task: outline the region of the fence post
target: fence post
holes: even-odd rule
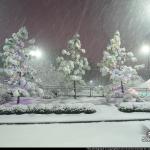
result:
[[[94,96],[92,94],[92,87],[90,87],[90,97]]]
[[[148,89],[146,87],[146,96],[148,96]]]
[[[91,96],[91,86],[90,88],[90,98]]]
[[[66,95],[69,96],[69,90],[67,86],[66,91]]]

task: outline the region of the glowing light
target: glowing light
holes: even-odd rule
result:
[[[150,47],[147,45],[143,45],[141,48],[141,52],[145,54],[149,54],[150,52]]]
[[[94,83],[93,82],[93,80],[90,80],[90,84]]]
[[[29,55],[30,54],[32,56],[36,57],[37,58],[41,58],[42,57],[42,53],[40,49],[38,48],[35,50],[30,51]]]

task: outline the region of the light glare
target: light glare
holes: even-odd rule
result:
[[[93,82],[93,80],[90,80],[90,84],[94,83]]]
[[[143,45],[141,49],[142,53],[147,54],[149,54],[150,50],[150,47],[147,45]]]
[[[38,47],[36,50],[30,51],[30,55],[36,57],[37,58],[41,58],[42,55],[41,50],[40,51]]]

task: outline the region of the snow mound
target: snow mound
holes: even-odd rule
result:
[[[150,112],[150,102],[122,102],[118,107],[119,110],[125,112]]]

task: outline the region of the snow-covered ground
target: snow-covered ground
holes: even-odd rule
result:
[[[119,120],[138,119],[150,119],[150,113],[138,112],[128,113],[120,112],[115,106],[111,105],[97,105],[96,108],[97,112],[93,114],[83,114],[85,113],[78,114],[31,114],[13,115],[0,115],[0,123],[20,123],[20,122],[24,123],[29,122],[29,123],[36,122],[63,122],[88,121],[113,120]]]
[[[95,123],[63,124],[38,125],[4,125],[0,126],[0,147],[150,147],[150,142],[142,142],[142,137],[144,136],[142,130],[142,126],[145,125],[150,128],[150,121],[144,121],[142,122],[132,122],[102,123],[104,122],[99,123]]]
[[[142,126],[145,125],[150,129],[150,121],[132,121],[128,122],[104,122],[94,123],[96,122],[88,123],[65,123],[45,124],[23,125],[0,125],[0,147],[150,147],[150,142],[142,142],[142,138],[146,135],[142,132]],[[146,119],[150,119],[150,113],[138,112],[128,113],[120,112],[114,104],[120,103],[121,99],[113,99],[108,105],[103,98],[87,98],[83,97],[76,100],[69,98],[54,99],[41,101],[40,99],[35,102],[38,103],[74,103],[90,103],[96,104],[96,108],[97,112],[93,114],[34,114],[12,115],[0,115],[0,123],[23,123],[30,122],[28,123],[45,122],[57,122],[94,121],[115,120]],[[31,103],[35,100],[29,100]],[[13,102],[10,104],[13,105]]]
[[[49,99],[34,98],[28,97],[24,97],[26,98],[21,98],[20,103],[22,104],[26,104],[24,105],[29,104],[36,103],[36,104],[40,103],[44,104],[42,103],[47,104],[55,104],[59,103],[57,104],[64,103],[92,103],[96,105],[98,105],[107,104],[105,98],[103,97],[77,97],[77,99],[75,99],[72,97],[60,97]],[[108,103],[111,104],[116,104],[121,102],[123,100],[120,98],[112,98],[110,102]],[[6,104],[8,105],[8,104],[12,105],[16,105],[17,101],[18,100],[13,99],[13,100]]]

